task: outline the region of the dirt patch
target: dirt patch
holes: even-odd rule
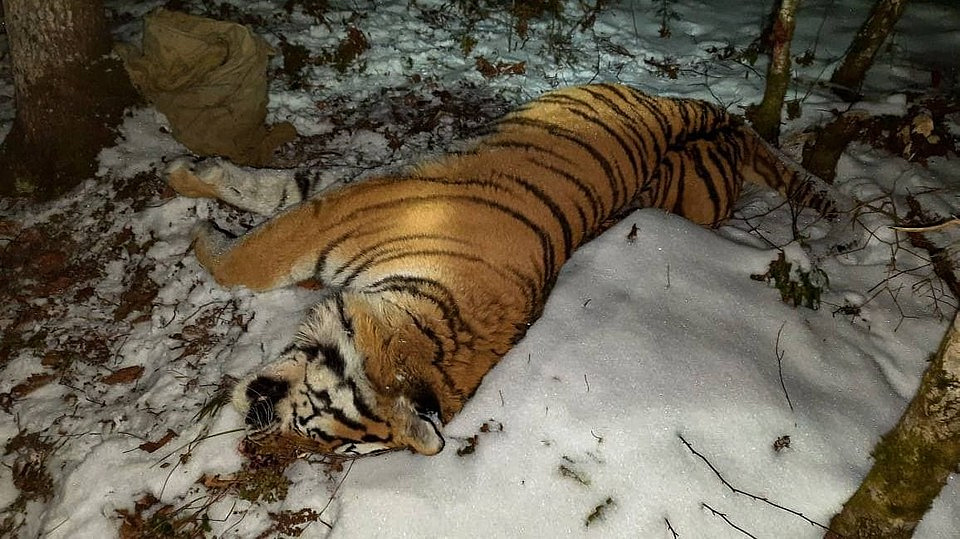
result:
[[[312,524],[316,522],[321,522],[329,528],[330,525],[322,521],[319,513],[309,508],[305,508],[298,511],[283,511],[276,513],[271,512],[267,514],[273,522],[272,526],[257,536],[257,539],[266,539],[281,536],[299,537]]]
[[[320,135],[301,137],[281,149],[277,165],[288,167],[303,167],[306,176],[314,176],[327,167],[327,163],[340,160],[340,155],[327,149],[331,142],[364,130],[380,134],[387,140],[388,147],[395,154],[391,159],[398,167],[423,158],[424,147],[437,151],[449,148],[452,142],[472,138],[479,130],[504,113],[511,106],[506,99],[487,88],[471,83],[462,83],[446,87],[438,81],[415,75],[409,85],[386,89],[360,102],[348,104],[349,96],[316,103],[318,107],[329,112],[328,120],[333,126],[332,131]]]
[[[281,36],[279,46],[282,57],[282,64],[279,73],[286,81],[290,89],[301,89],[306,83],[304,69],[310,66],[330,66],[343,75],[352,65],[362,70],[364,66],[359,60],[362,55],[370,46],[365,34],[358,27],[351,24],[346,27],[346,35],[340,41],[336,47],[314,55],[305,45],[289,42],[286,38]]]
[[[0,522],[0,537],[16,537],[17,531],[24,523],[23,512],[29,502],[47,502],[54,497],[54,481],[48,469],[48,459],[55,451],[58,446],[39,433],[22,431],[8,441],[4,449],[4,456],[13,455],[13,463],[11,467],[13,484],[19,491],[18,498],[5,509],[3,518]]]
[[[113,315],[115,321],[124,320],[133,313],[140,313],[149,318],[153,302],[159,291],[159,285],[150,277],[153,267],[149,263],[137,267],[120,298],[120,302]]]

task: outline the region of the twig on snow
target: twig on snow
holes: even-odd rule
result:
[[[323,514],[331,504],[353,467],[355,459],[350,460],[347,468],[343,475],[338,482],[330,496],[327,502],[317,515]],[[332,525],[321,519],[318,520],[330,529],[333,529]]]
[[[702,454],[695,450],[691,444],[680,434],[678,434],[679,439],[691,452],[705,463],[721,482],[725,486],[730,489],[733,493],[743,495],[751,499],[764,503],[780,510],[794,515],[799,517],[805,521],[826,531],[834,532],[830,528],[805,516],[803,513],[786,507],[771,501],[767,498],[755,495],[735,487],[725,479],[716,467]]]
[[[728,525],[747,536],[754,539],[758,538],[735,524],[729,519],[727,515],[718,511],[707,504],[702,502],[702,507],[706,508],[715,516],[717,516],[724,520]]]
[[[785,353],[786,352],[780,349],[780,337],[786,323],[785,321],[780,327],[778,331],[775,346],[775,353],[778,365],[778,374],[781,387],[783,391],[791,413],[794,415],[795,411],[785,385],[782,368],[782,361]]]
[[[664,519],[667,529],[671,534],[673,538],[674,539],[679,539],[679,535],[672,526],[669,520],[665,517],[664,518]]]

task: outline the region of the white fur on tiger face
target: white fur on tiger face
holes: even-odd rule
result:
[[[420,409],[403,397],[389,398],[390,388],[378,393],[372,386],[364,370],[364,357],[354,341],[354,327],[349,313],[351,303],[364,300],[361,295],[336,293],[330,294],[313,308],[301,324],[294,343],[282,352],[279,358],[258,373],[241,381],[234,389],[234,404],[244,416],[246,426],[260,435],[294,436],[319,442],[341,455],[368,455],[401,448],[411,448],[422,454],[431,455],[443,450],[444,442],[439,429],[436,409]]]

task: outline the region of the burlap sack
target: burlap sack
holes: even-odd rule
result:
[[[224,156],[239,164],[262,166],[270,164],[273,151],[279,144],[293,139],[297,133],[291,124],[284,122],[268,129],[265,124],[267,97],[266,65],[273,50],[264,40],[242,25],[158,9],[145,17],[142,51],[131,45],[117,46],[132,82],[151,103],[169,119],[175,138],[197,154]]]

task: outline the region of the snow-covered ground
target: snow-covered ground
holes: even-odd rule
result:
[[[132,112],[116,147],[101,154],[101,182],[90,181],[74,194],[40,212],[0,205],[0,248],[8,253],[61,227],[90,252],[111,253],[96,271],[78,264],[62,292],[5,300],[0,322],[9,346],[0,366],[0,437],[7,447],[0,461],[0,530],[22,537],[99,537],[174,532],[240,537],[288,535],[350,537],[817,537],[870,468],[870,450],[902,413],[956,306],[920,251],[888,227],[911,195],[941,217],[958,213],[956,156],[930,159],[926,167],[856,143],[839,162],[839,189],[870,206],[836,224],[801,218],[805,246],[792,241],[790,214],[770,192],[749,192],[735,218],[715,232],[658,211],[640,210],[576,253],[563,272],[540,321],[488,377],[464,410],[444,430],[449,444],[437,457],[398,453],[337,464],[310,457],[283,464],[247,461],[240,450],[242,418],[230,407],[209,407],[225,375],[241,377],[282,350],[316,292],[298,288],[258,294],[220,289],[187,252],[191,225],[209,217],[229,228],[248,227],[257,220],[212,202],[173,198],[156,178],[165,160],[187,151],[168,136],[150,109]],[[312,11],[321,1],[175,2],[193,12],[242,19],[279,48],[300,45],[316,57],[337,47],[351,25],[363,32],[370,46],[341,73],[330,65],[312,65],[293,75],[272,64],[270,121],[290,120],[307,139],[284,157],[313,167],[326,184],[353,180],[441,151],[468,136],[482,121],[558,85],[616,80],[651,92],[719,101],[737,112],[763,95],[764,58],[752,66],[742,53],[758,34],[766,3],[685,0],[620,2],[589,20],[589,2],[564,2],[563,16],[532,19],[524,39],[506,12],[469,15],[466,2],[419,0],[332,2],[320,17]],[[910,92],[926,90],[937,76],[943,92],[956,91],[960,12],[956,3],[915,0],[870,75],[862,110],[904,115]],[[786,138],[846,107],[822,87],[867,12],[869,1],[808,0],[800,11],[794,54],[811,53],[812,62],[798,67],[787,99],[801,99],[800,115],[785,124]],[[795,266],[829,276],[819,311],[785,305],[776,289],[756,280],[782,250]],[[954,477],[915,533],[920,538],[955,537],[960,525],[960,493]],[[108,1],[121,39],[137,39],[140,16],[163,2]],[[43,264],[73,265],[41,250],[30,290],[46,285]],[[524,72],[485,78],[477,68],[477,57]],[[24,487],[30,470],[45,487]],[[670,35],[661,38],[662,5]]]

